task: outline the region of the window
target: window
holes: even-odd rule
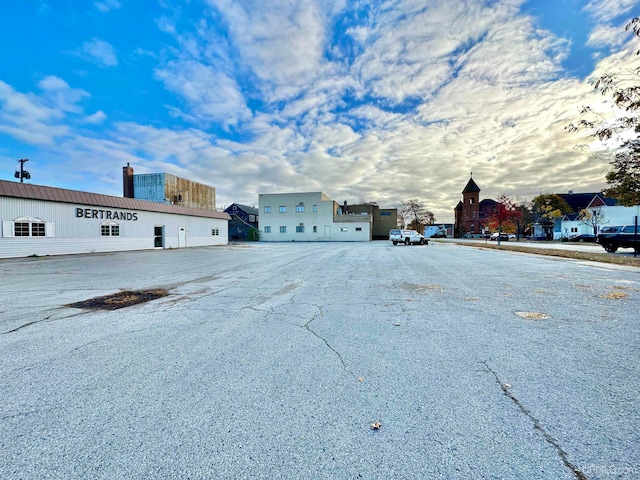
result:
[[[271,213],[271,206],[265,206],[264,209],[264,213]]]
[[[214,236],[219,236],[220,232],[219,234],[219,228],[212,228],[212,232],[211,235]]]
[[[299,213],[304,212],[305,210],[305,209],[304,205],[297,205],[296,208],[296,212]]]
[[[286,213],[287,209],[286,211],[286,206],[279,206],[279,212],[282,213]]]
[[[271,226],[265,226],[264,229],[264,233],[271,233]]]
[[[381,212],[380,211],[380,216],[391,216],[391,212],[385,211]]]
[[[356,232],[360,232],[362,231],[362,227],[356,227],[355,230]]]
[[[340,231],[343,232],[347,232],[348,230],[348,228],[346,227],[341,227]]]
[[[285,226],[280,226],[279,229],[280,233],[286,233],[287,231],[287,227]]]
[[[313,226],[313,233],[317,233],[317,226]]]
[[[248,217],[248,221],[251,223],[255,223],[256,219],[256,216],[254,215],[249,215]]]
[[[119,225],[118,223],[114,222],[109,222],[109,221],[101,224],[101,236],[105,237],[110,236],[120,236]]]
[[[29,233],[29,223],[27,222],[15,222],[14,227],[14,234],[16,237],[21,236],[26,236],[26,237],[30,236]]]
[[[45,236],[45,225],[44,223],[36,222],[32,223],[31,224],[31,236]]]
[[[312,212],[316,212],[318,211],[318,207],[317,205],[313,205],[312,210],[314,211]]]
[[[304,226],[296,226],[296,233],[304,233]]]
[[[43,237],[47,236],[45,222],[39,219],[23,217],[16,220],[13,224],[13,236],[18,237]]]

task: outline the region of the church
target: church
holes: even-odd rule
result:
[[[454,210],[455,217],[454,234],[454,238],[478,238],[485,232],[487,215],[493,210],[497,202],[491,199],[487,199],[480,201],[479,196],[481,190],[476,183],[471,177],[462,191],[462,200],[460,200]]]

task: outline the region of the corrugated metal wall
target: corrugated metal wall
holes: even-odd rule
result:
[[[115,209],[8,197],[0,197],[0,228],[4,227],[4,222],[13,222],[16,218],[25,217],[37,218],[48,224],[52,224],[54,237],[10,237],[7,231],[0,232],[0,258],[18,257],[33,255],[51,255],[132,250],[154,248],[154,226],[161,225],[165,227],[165,248],[178,248],[179,227],[186,227],[186,246],[220,245],[228,243],[228,220],[153,212]],[[117,212],[119,218],[114,221],[120,225],[120,237],[101,237],[101,224],[106,221],[107,211]],[[86,218],[84,209],[90,209],[93,218]],[[83,216],[79,217],[76,209],[83,209]],[[213,229],[217,230],[218,235],[212,235]]]
[[[134,174],[134,198],[144,200],[162,203],[171,203],[173,199],[166,196],[165,187],[165,173],[158,173],[154,174]]]
[[[195,182],[169,174],[165,174],[165,195],[177,204],[193,208],[205,209],[210,210],[215,210],[215,188],[210,186]]]

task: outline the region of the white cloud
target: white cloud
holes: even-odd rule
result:
[[[118,62],[116,52],[113,46],[109,43],[103,40],[94,37],[91,41],[84,42],[82,46],[74,51],[72,53],[86,60],[104,67],[112,67],[118,65]]]
[[[156,77],[163,81],[167,89],[179,94],[186,101],[190,108],[190,114],[196,122],[218,122],[229,125],[234,125],[251,117],[251,113],[247,107],[242,92],[234,79],[212,67],[194,60],[184,59],[170,62],[164,67],[156,71]]]
[[[95,125],[103,123],[105,119],[106,121],[107,115],[102,111],[98,111],[93,114],[86,117],[85,116],[84,122],[90,124],[95,124]]]
[[[6,83],[0,81],[0,131],[10,135],[28,144],[37,145],[51,145],[56,137],[68,134],[71,129],[67,126],[58,122],[63,118],[64,113],[44,104],[46,102],[35,96],[18,92]]]
[[[105,0],[103,1],[98,1],[94,2],[94,6],[100,11],[105,13],[120,8],[121,4],[118,0]]]
[[[242,66],[252,71],[260,82],[265,97],[269,102],[294,97],[303,88],[324,72],[328,62],[323,54],[328,41],[328,26],[331,19],[344,8],[344,1],[320,1],[292,2],[288,0],[275,0],[267,2],[260,0],[250,0],[241,3],[230,0],[207,0],[223,16],[228,25],[231,39],[240,56]]]
[[[628,14],[637,4],[637,0],[591,0],[584,8],[597,22],[604,23],[609,22],[623,15]]]

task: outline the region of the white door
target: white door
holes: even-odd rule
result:
[[[184,227],[179,227],[178,247],[181,248],[185,248],[186,246],[186,228]]]
[[[327,225],[325,225],[325,233],[324,235],[326,238],[330,238],[331,236],[331,226]]]

